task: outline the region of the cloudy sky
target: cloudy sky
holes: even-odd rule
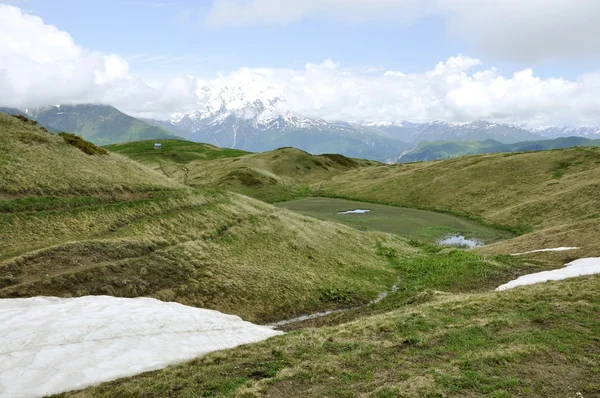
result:
[[[247,99],[283,96],[289,109],[313,117],[348,120],[466,121],[484,119],[528,125],[600,125],[600,14],[600,0],[156,0],[6,0],[0,6],[0,106],[24,107],[61,103],[108,103],[132,115],[165,118],[174,113],[201,108],[205,101],[225,89],[243,93]]]

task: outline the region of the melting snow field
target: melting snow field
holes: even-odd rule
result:
[[[579,247],[560,247],[556,248],[551,248],[534,250],[520,253],[516,253],[510,255],[515,256],[516,256],[534,253],[543,252],[565,251],[566,251],[579,249],[577,248]]]
[[[39,297],[24,299],[0,299],[0,397],[37,397],[81,388],[94,384],[161,368],[171,364],[188,360],[210,352],[260,341],[281,333],[270,328],[249,323],[236,316],[148,298],[119,298],[104,296],[89,296],[77,298],[61,298]]]
[[[341,211],[336,214],[363,214],[371,211],[367,209],[353,209],[355,210]]]
[[[600,272],[600,257],[595,257],[593,258],[584,258],[567,263],[564,268],[525,275],[498,287],[496,290],[499,291],[510,289],[518,286],[527,285],[553,280],[559,280],[586,275],[599,274]]]
[[[482,242],[474,239],[468,239],[461,235],[462,236],[457,236],[449,237],[439,241],[439,245],[452,246],[465,246],[469,248],[474,248],[474,247],[482,245]]]

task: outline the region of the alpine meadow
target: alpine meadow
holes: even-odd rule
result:
[[[594,2],[538,1],[332,1],[298,0],[120,1],[58,2],[0,0],[0,397],[160,398],[231,397],[491,397],[600,398],[600,94],[599,9]]]

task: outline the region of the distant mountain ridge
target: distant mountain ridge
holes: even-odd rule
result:
[[[399,139],[413,144],[417,144],[424,141],[446,141],[450,140],[467,141],[483,141],[488,139],[492,139],[504,143],[512,143],[529,140],[538,140],[542,138],[539,135],[516,125],[497,123],[485,121],[477,121],[466,123],[447,122],[437,121],[422,123],[415,123],[403,121],[398,123],[372,122],[361,122],[360,124],[364,126],[372,127],[386,134],[395,139]]]
[[[404,152],[397,160],[398,163],[405,163],[419,161],[430,161],[468,155],[491,153],[508,152],[537,151],[555,149],[562,149],[581,146],[600,146],[600,139],[594,140],[582,137],[562,137],[554,139],[522,142],[510,144],[504,144],[494,140],[476,141],[443,141],[423,142],[413,149]]]
[[[148,139],[167,138],[175,138],[174,134],[163,127],[152,125],[132,117],[121,112],[112,106],[84,104],[85,105],[57,105],[23,110],[27,116],[52,130],[69,132],[74,133],[98,145],[103,145]]]

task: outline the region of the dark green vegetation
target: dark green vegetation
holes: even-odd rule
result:
[[[489,243],[511,237],[508,233],[485,227],[473,222],[447,214],[412,209],[331,198],[305,198],[281,203],[278,205],[298,213],[320,219],[342,223],[361,230],[373,230],[392,233],[431,242],[436,242],[440,239],[448,236],[462,235]],[[370,212],[363,214],[338,214],[338,212],[354,209],[369,209]]]
[[[428,161],[455,157],[467,155],[491,153],[508,152],[538,151],[556,149],[562,149],[574,147],[600,146],[600,140],[594,140],[581,137],[566,137],[553,139],[534,141],[529,141],[507,144],[492,140],[478,141],[444,141],[422,142],[415,148],[402,155],[397,161],[401,163],[420,161]]]
[[[105,155],[109,153],[103,148],[99,147],[94,144],[90,142],[86,141],[80,137],[74,134],[62,132],[58,134],[69,144],[79,149],[85,153],[89,155]]]
[[[127,115],[110,106],[100,105],[61,105],[60,107],[54,106],[36,109],[32,111],[31,117],[48,128],[57,131],[62,131],[76,134],[87,140],[99,145],[156,138],[174,138],[173,134],[165,128],[148,124],[140,120]]]
[[[249,396],[504,397],[516,396],[585,397],[600,395],[600,277],[596,276],[525,287],[501,293],[491,292],[495,287],[521,275],[561,266],[571,256],[600,255],[597,240],[599,225],[600,149],[584,148],[534,153],[489,155],[426,163],[389,166],[335,155],[314,156],[290,147],[256,155],[174,140],[163,141],[163,150],[153,150],[153,141],[111,146],[107,155],[91,156],[30,122],[0,114],[0,297],[107,295],[131,297],[146,296],[232,313],[254,322],[268,322],[315,311],[361,306],[396,285],[394,291],[380,303],[290,327],[297,330],[261,343],[215,353],[186,363],[64,395],[118,397],[146,397]],[[443,248],[423,242],[444,230],[436,225],[475,231],[495,239],[503,234],[451,216],[449,212],[522,234],[477,250]],[[310,196],[345,197],[363,201],[358,204],[316,197],[279,205],[326,216],[330,211],[370,207],[384,216],[353,227],[308,217],[228,191],[236,191],[272,202]],[[576,252],[508,256],[514,252],[556,246],[581,246]],[[434,209],[448,214],[422,213],[396,207],[380,206],[374,203]],[[417,239],[376,231],[384,228],[421,237]]]

